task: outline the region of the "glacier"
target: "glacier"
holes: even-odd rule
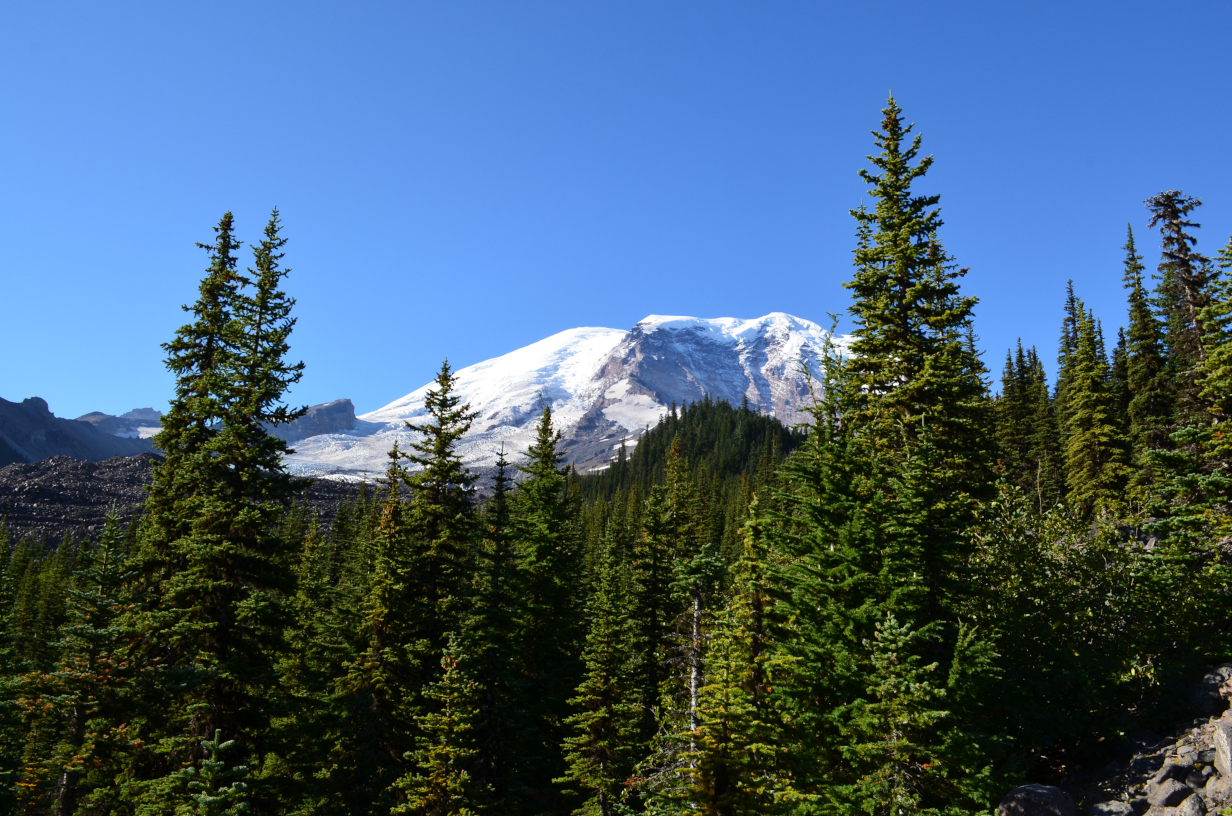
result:
[[[533,439],[535,423],[545,404],[552,408],[554,422],[563,435],[562,453],[582,472],[605,468],[623,440],[631,446],[674,405],[697,401],[707,396],[774,415],[789,425],[805,421],[809,390],[805,371],[814,372],[829,332],[814,322],[778,312],[754,319],[650,315],[629,330],[588,327],[567,330],[501,356],[455,371],[456,391],[477,416],[458,451],[468,466],[479,472],[491,471],[502,448],[510,461],[518,462]],[[352,429],[300,439],[286,461],[287,469],[295,474],[368,481],[384,472],[395,439],[404,450],[415,434],[404,423],[422,423],[428,418],[423,399],[435,383],[429,383],[378,409],[358,416]],[[849,338],[834,337],[841,349]]]

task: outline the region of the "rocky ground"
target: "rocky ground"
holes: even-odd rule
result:
[[[126,521],[138,510],[146,495],[145,486],[151,479],[153,454],[126,457],[116,456],[97,463],[58,456],[34,463],[19,463],[0,468],[0,515],[14,540],[26,535],[46,536],[49,542],[58,542],[67,532],[97,534],[112,508]],[[326,524],[332,519],[340,502],[358,489],[357,485],[319,479],[309,485],[301,479],[301,495]]]
[[[1232,814],[1232,709],[1227,708],[1232,692],[1232,664],[1225,664],[1208,673],[1194,690],[1189,704],[1198,717],[1180,724],[1166,737],[1146,732],[1134,733],[1126,745],[1125,762],[1113,762],[1098,771],[1066,778],[1058,786],[1030,785],[1013,790],[998,807],[1002,816],[1077,816],[1082,813],[1099,816],[1199,816],[1210,814]]]

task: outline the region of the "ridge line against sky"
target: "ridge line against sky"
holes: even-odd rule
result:
[[[292,354],[308,368],[292,399],[309,405],[348,396],[363,414],[425,383],[447,355],[458,369],[581,325],[627,329],[647,314],[750,317],[779,311],[828,325],[827,312],[846,312],[854,224],[847,211],[868,197],[858,176],[890,87],[937,162],[917,191],[941,194],[944,246],[969,272],[963,290],[980,298],[976,326],[989,370],[998,375],[1006,348],[1021,335],[1052,368],[1067,278],[1113,336],[1124,320],[1121,262],[1126,223],[1132,223],[1149,270],[1158,262],[1158,234],[1146,229],[1145,197],[1174,188],[1203,199],[1199,250],[1213,256],[1232,231],[1232,157],[1219,147],[1232,119],[1225,39],[1232,16],[1227,3],[947,4],[922,15],[916,3],[870,3],[851,8],[803,3],[458,4],[319,4],[10,4],[0,9],[0,84],[8,113],[0,137],[0,238],[6,247],[0,307],[0,398],[42,396],[59,417],[164,405],[172,389],[159,347],[183,320],[206,261],[198,248],[224,210],[234,211],[241,239],[256,240],[273,205],[282,210],[297,318]]]

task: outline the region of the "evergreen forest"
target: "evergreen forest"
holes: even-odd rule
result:
[[[1199,250],[1198,198],[1168,190],[1146,199],[1144,226],[1124,236],[1124,329],[1111,336],[1074,287],[1057,294],[1060,329],[1054,383],[1046,375],[1041,348],[1009,349],[998,383],[977,350],[974,296],[960,287],[966,272],[942,245],[939,198],[920,189],[933,162],[892,97],[883,111],[863,178],[869,204],[855,209],[849,343],[818,360],[808,425],[790,429],[747,408],[709,400],[677,407],[602,473],[581,475],[565,464],[551,410],[543,408],[530,449],[505,452],[492,479],[468,472],[457,450],[474,417],[444,364],[407,449],[393,448],[384,479],[358,489],[328,525],[299,503],[273,428],[300,416],[284,399],[304,370],[288,358],[294,321],[278,210],[244,256],[231,213],[219,220],[188,321],[162,347],[176,388],[156,443],[161,453],[142,513],[127,525],[113,517],[98,536],[13,540],[0,523],[0,814],[67,816],[480,816],[988,813],[1011,787],[1098,762],[1130,729],[1174,722],[1177,692],[1232,652],[1232,241],[1208,255]]]

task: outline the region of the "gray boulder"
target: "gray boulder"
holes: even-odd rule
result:
[[[1232,779],[1232,723],[1220,721],[1213,725],[1212,737],[1215,753],[1214,764],[1222,777]]]
[[[1218,775],[1209,778],[1202,792],[1203,798],[1210,804],[1225,803],[1232,802],[1232,779]]]
[[[1077,808],[1070,796],[1057,787],[1034,784],[1013,789],[1003,800],[997,809],[1002,816],[1077,816]]]
[[[1108,801],[1095,804],[1088,811],[1088,816],[1135,816],[1135,809],[1130,803],[1121,801]]]
[[[1190,705],[1194,713],[1199,716],[1214,716],[1228,708],[1228,702],[1221,692],[1220,686],[1232,679],[1232,664],[1222,664],[1214,669],[1205,676],[1194,689],[1190,697]]]
[[[1174,807],[1192,795],[1193,791],[1181,782],[1175,779],[1167,779],[1159,783],[1152,783],[1147,786],[1147,798],[1151,805],[1165,807]]]
[[[1176,807],[1176,816],[1205,816],[1207,812],[1207,808],[1201,796],[1193,795],[1185,799],[1180,805]]]
[[[1168,760],[1151,779],[1152,782],[1157,784],[1169,779],[1184,780],[1188,774],[1194,767],[1194,762],[1191,757],[1188,761],[1182,760],[1178,761],[1174,760]]]

